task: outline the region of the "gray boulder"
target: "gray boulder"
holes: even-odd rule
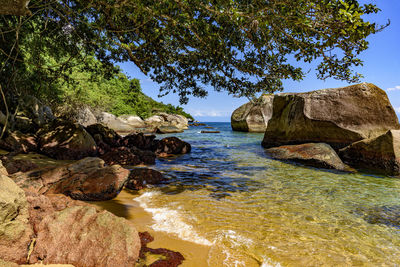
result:
[[[136,128],[144,128],[146,127],[145,123],[139,116],[129,115],[122,115],[118,117],[118,119]]]
[[[76,111],[76,122],[85,127],[92,125],[97,123],[97,119],[89,107],[84,107]]]
[[[105,112],[101,112],[97,117],[98,122],[110,128],[119,133],[124,134],[135,132],[136,128],[136,127],[125,122],[119,118],[118,119],[115,115]]]
[[[249,132],[265,132],[269,121],[272,116],[272,111],[274,95],[263,95],[254,103],[250,102],[245,104],[241,106],[232,113],[231,120],[231,124],[232,130],[236,131]]]

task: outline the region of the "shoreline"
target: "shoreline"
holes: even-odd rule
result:
[[[141,195],[127,189],[123,189],[117,197],[112,200],[97,202],[87,202],[102,210],[106,210],[119,217],[123,217],[133,223],[139,232],[149,232],[154,237],[154,241],[149,243],[147,247],[154,248],[164,248],[179,252],[186,258],[180,266],[187,267],[194,267],[209,266],[208,260],[212,247],[199,244],[181,239],[174,234],[160,231],[156,231],[151,228],[154,222],[152,214],[148,212],[143,208],[141,207],[139,202],[133,199]]]

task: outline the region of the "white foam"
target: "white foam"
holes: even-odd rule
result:
[[[274,262],[270,259],[266,257],[264,257],[263,260],[263,262],[260,267],[281,267],[281,264],[280,263],[276,263]]]
[[[159,231],[176,234],[180,239],[188,241],[202,245],[210,246],[213,244],[203,237],[202,237],[194,230],[192,226],[184,222],[181,215],[178,211],[167,208],[153,208],[149,207],[149,202],[150,204],[152,198],[160,194],[157,192],[146,192],[133,200],[139,202],[140,206],[148,212],[152,214],[155,222],[152,227],[155,231]]]

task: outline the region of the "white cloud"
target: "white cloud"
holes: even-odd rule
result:
[[[231,114],[232,113],[228,111],[212,110],[192,110],[188,109],[187,112],[191,114],[192,116],[197,117],[229,117]]]
[[[396,107],[394,108],[397,113],[400,113],[400,107]]]
[[[400,91],[400,85],[390,88],[388,88],[387,91]]]

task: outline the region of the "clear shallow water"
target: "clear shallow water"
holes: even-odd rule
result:
[[[359,174],[348,174],[332,172],[285,163],[268,158],[261,146],[262,134],[232,132],[229,123],[206,123],[222,133],[218,134],[200,134],[204,127],[192,127],[183,133],[174,135],[192,144],[192,152],[171,160],[159,160],[154,168],[163,172],[170,180],[169,184],[147,190],[135,199],[145,209],[153,215],[153,229],[170,233],[182,239],[199,243],[211,247],[207,261],[210,266],[387,266],[400,266],[400,232],[398,228],[385,225],[368,223],[363,217],[369,208],[400,205],[400,179]]]

